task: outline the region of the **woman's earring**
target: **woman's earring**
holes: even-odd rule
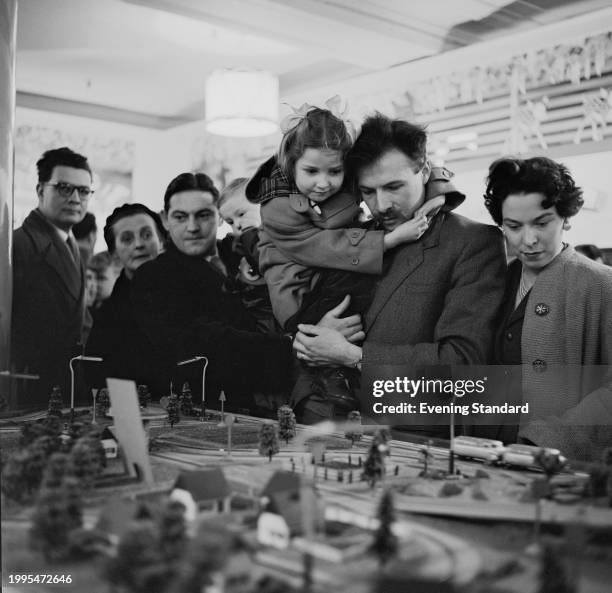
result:
[[[565,230],[566,231],[571,229],[571,225],[567,219],[565,219],[563,223],[563,230]]]

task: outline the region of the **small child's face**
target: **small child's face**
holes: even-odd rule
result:
[[[120,273],[121,269],[113,265],[110,265],[105,269],[98,272],[96,276],[97,286],[97,301],[103,301],[109,298],[112,292],[115,283]]]
[[[295,183],[300,192],[315,203],[321,203],[339,191],[344,179],[344,165],[343,156],[340,151],[324,149],[307,148],[295,164]]]
[[[85,295],[85,303],[87,307],[93,306],[97,296],[97,290],[96,273],[90,269],[86,269]]]
[[[239,235],[249,228],[257,228],[261,226],[260,205],[249,202],[245,196],[244,190],[238,190],[226,199],[218,210],[221,216],[231,227],[234,234]]]

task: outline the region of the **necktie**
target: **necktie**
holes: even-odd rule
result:
[[[72,237],[68,236],[66,240],[66,244],[71,254],[75,264],[79,267],[80,261],[80,256],[78,247],[75,241]]]

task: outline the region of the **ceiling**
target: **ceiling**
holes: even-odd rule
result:
[[[429,0],[425,2],[396,0],[18,0],[17,60],[16,71],[17,105],[161,129],[204,118],[204,80],[216,68],[247,67],[270,70],[279,76],[282,96],[337,81],[341,92],[341,81],[488,39],[562,20],[608,6],[610,0],[460,0]]]

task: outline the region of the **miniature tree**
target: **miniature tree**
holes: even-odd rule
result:
[[[422,458],[423,464],[423,469],[420,475],[424,477],[428,477],[428,466],[429,462],[433,460],[434,456],[430,449],[432,442],[430,439],[425,446],[421,447],[419,452]]]
[[[50,446],[50,437],[38,437],[26,450],[27,454],[22,470],[24,475],[26,491],[28,495],[35,493],[40,485],[47,460],[53,449]]]
[[[63,400],[61,390],[59,386],[54,386],[50,395],[48,405],[48,416],[56,416],[62,419],[63,415],[62,409],[63,407]]]
[[[109,393],[107,388],[103,388],[97,391],[95,400],[96,410],[98,415],[102,417],[106,416],[110,408],[110,398]]]
[[[193,403],[192,392],[189,383],[185,382],[182,389],[181,396],[179,399],[181,413],[186,416],[190,416],[193,415]]]
[[[161,514],[160,521],[160,548],[162,555],[166,561],[171,563],[178,561],[181,557],[187,545],[186,525],[184,515],[185,511],[185,507],[180,501],[169,500],[166,504]]]
[[[167,418],[170,425],[172,427],[180,421],[178,396],[173,393],[168,399],[167,412],[168,416]]]
[[[52,454],[48,461],[43,474],[41,485],[41,489],[51,489],[60,487],[64,478],[70,470],[69,455],[65,453],[57,452]]]
[[[33,516],[30,534],[30,544],[32,548],[42,551],[46,559],[52,561],[63,560],[67,558],[69,551],[69,535],[72,530],[82,526],[82,515],[78,484],[72,479],[63,479],[59,487],[42,488]]]
[[[355,410],[348,413],[347,422],[350,426],[348,426],[345,432],[345,437],[351,441],[351,446],[354,446],[355,441],[360,441],[363,435],[363,428],[361,422],[361,417],[360,412]]]
[[[378,558],[381,568],[393,557],[397,554],[398,548],[398,538],[392,531],[392,527],[395,517],[392,495],[390,490],[385,490],[381,498],[378,509],[379,526],[374,535],[374,538],[370,548]]]
[[[88,436],[78,438],[70,453],[70,463],[71,471],[75,477],[79,479],[83,487],[87,489],[93,487],[95,479],[101,472],[104,466],[105,455],[99,440]]]
[[[175,590],[184,593],[199,593],[208,589],[208,585],[212,583],[211,578],[212,574],[224,570],[235,545],[235,539],[225,525],[213,523],[207,524],[202,521],[195,536],[187,548],[186,557],[177,581]]]
[[[385,470],[382,450],[383,446],[377,443],[373,440],[369,450],[368,455],[363,465],[363,469],[362,476],[370,485],[373,488],[378,481],[383,479]]]
[[[10,456],[4,465],[2,471],[2,477],[0,484],[2,491],[7,498],[18,501],[24,501],[28,498],[30,491],[26,475],[25,468],[29,462],[30,456],[30,452],[26,449],[16,452]]]
[[[275,425],[270,422],[265,422],[261,427],[259,435],[259,451],[260,455],[268,457],[271,463],[272,456],[278,453],[280,449],[279,446],[278,437]]]
[[[111,583],[131,593],[145,593],[160,592],[164,590],[168,580],[168,571],[159,549],[159,533],[156,525],[150,520],[135,521],[121,538],[118,544],[116,554],[107,565],[107,575]]]
[[[550,481],[555,474],[562,470],[565,465],[565,461],[560,457],[559,453],[554,453],[545,449],[540,449],[534,456],[534,461],[545,473],[546,478],[532,481],[532,494],[535,499],[536,509],[534,525],[534,538],[537,545],[539,545],[542,507],[542,499],[549,496],[552,492]]]
[[[57,416],[48,416],[35,422],[25,422],[22,424],[19,442],[20,447],[24,448],[30,445],[37,439],[42,436],[49,436],[59,443],[62,429],[62,420]]]
[[[38,489],[43,478],[43,473],[49,470],[49,456],[53,457],[55,440],[48,436],[39,437],[26,448],[11,455],[2,469],[2,490],[7,497],[20,501],[27,501]]]
[[[296,435],[296,418],[292,409],[287,404],[279,407],[277,414],[278,415],[279,437],[285,440],[286,444]]]
[[[543,550],[539,578],[539,593],[574,593],[575,589],[571,585],[565,570],[565,564],[563,560],[560,556],[559,550],[551,545],[546,545]]]
[[[389,443],[391,439],[390,431],[386,428],[379,428],[373,436],[373,441],[378,445],[382,445],[383,447],[382,451],[386,456],[390,455],[390,447]]]
[[[137,386],[137,391],[139,403],[139,406],[143,408],[147,408],[151,400],[151,397],[149,389],[147,385],[143,384]]]

